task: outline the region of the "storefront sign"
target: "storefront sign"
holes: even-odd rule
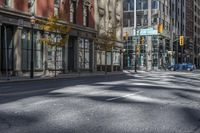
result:
[[[155,30],[155,29],[151,27],[152,28],[143,29],[137,30],[137,35],[146,36],[158,35],[158,30]]]

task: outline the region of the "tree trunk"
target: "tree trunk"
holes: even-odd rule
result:
[[[55,46],[55,50],[54,61],[55,65],[54,63],[55,67],[55,75],[54,75],[56,78],[56,69],[57,61],[56,63],[57,59],[56,60],[57,52],[57,46]]]

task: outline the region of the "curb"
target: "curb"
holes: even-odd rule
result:
[[[126,74],[123,72],[116,72],[112,73],[107,73],[107,75],[104,74],[106,73],[92,74],[82,74],[78,75],[80,74],[72,75],[68,75],[66,74],[65,76],[59,77],[60,76],[56,77],[45,77],[41,78],[29,79],[25,79],[9,80],[3,80],[1,81],[0,79],[0,84],[14,83],[27,82],[34,82],[44,80],[42,81],[49,80],[57,80],[62,79],[77,78],[86,77],[101,76],[106,76],[115,75]]]

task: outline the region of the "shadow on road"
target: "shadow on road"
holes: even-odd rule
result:
[[[197,85],[196,88],[188,88],[183,86],[179,87],[172,87],[171,84],[179,84],[185,81],[179,81],[178,78],[182,79],[183,77],[176,75],[173,77],[166,77],[170,79],[165,82],[159,82],[159,77],[143,74],[136,75],[124,74],[120,74],[113,76],[106,75],[108,76],[85,77],[66,79],[55,80],[47,81],[41,81],[25,83],[17,83],[4,85],[0,85],[0,105],[14,102],[23,99],[40,96],[50,98],[63,98],[69,97],[89,100],[95,102],[99,102],[102,104],[127,105],[130,107],[138,105],[140,106],[146,106],[143,111],[144,115],[149,115],[148,113],[152,113],[152,110],[155,111],[167,106],[175,106],[173,105],[162,104],[162,101],[167,99],[161,96],[156,98],[161,101],[161,102],[148,101],[148,99],[143,101],[138,101],[140,100],[122,98],[114,100],[107,100],[115,97],[109,94],[103,95],[83,95],[67,93],[67,90],[65,93],[57,92],[51,92],[53,91],[65,88],[68,88],[79,85],[89,85],[94,87],[102,87],[101,90],[116,92],[135,93],[142,90],[147,92],[154,91],[156,92],[163,91],[170,93],[173,97],[191,100],[198,102],[198,98],[193,96],[193,94],[200,94],[200,90]],[[108,131],[108,128],[110,133],[120,133],[123,131],[118,127],[111,129],[112,123],[122,124],[111,120],[119,116],[113,115],[112,110],[110,113],[104,112],[100,109],[95,112],[107,117],[100,117],[100,115],[97,115],[99,119],[96,118],[91,116],[92,114],[83,111],[80,117],[84,117],[83,114],[92,119],[83,119],[86,121],[80,121],[80,123],[74,123],[77,125],[74,127],[64,127],[55,128],[55,125],[44,128],[38,129],[40,133],[49,132],[64,132],[71,133],[78,132],[83,133],[84,131],[89,132],[97,132]],[[29,132],[34,132],[30,130],[34,127],[34,125],[44,119],[45,115],[39,112],[35,114],[31,114],[23,115],[0,112],[0,129],[5,129],[5,132],[8,128],[17,127],[30,127]],[[181,115],[187,123],[190,127],[190,125],[194,126],[193,132],[199,130],[200,126],[200,115],[199,110],[186,107],[182,107],[174,107],[177,109],[174,112]],[[112,82],[125,81],[132,84],[118,83],[112,84]],[[161,114],[155,114],[158,120],[160,116],[162,122],[162,112],[158,112]],[[100,119],[112,119],[107,123],[103,123]],[[77,110],[82,111],[82,107],[77,105]],[[196,78],[190,78],[196,82],[198,82]],[[185,82],[186,85],[192,85],[192,83]],[[167,100],[175,100],[172,98]],[[154,118],[155,113],[153,116],[149,116]],[[127,131],[127,133],[131,132],[133,131]],[[178,81],[174,81],[175,78]],[[93,127],[89,126],[93,124]],[[71,105],[74,107],[75,105]],[[131,115],[135,115],[134,113]],[[131,118],[134,116],[130,116]]]

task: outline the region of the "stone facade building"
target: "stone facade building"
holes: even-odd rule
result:
[[[169,0],[136,0],[136,25],[135,27],[134,20],[135,13],[134,10],[134,0],[124,0],[124,16],[123,20],[124,26],[124,37],[126,32],[127,34],[128,32],[128,39],[125,45],[126,50],[124,62],[124,66],[128,68],[134,68],[137,61],[137,66],[141,69],[149,70],[162,68],[167,65],[170,65],[172,61],[172,58],[170,54],[169,54],[172,48],[170,44],[170,37],[171,39],[170,32],[170,5]],[[140,39],[144,37],[144,42],[143,44],[139,46],[139,55],[136,55],[136,45],[140,45]],[[158,25],[163,25],[163,32],[161,33],[158,32]]]
[[[171,17],[172,21],[171,26],[172,24],[173,39],[174,43],[173,45],[173,49],[175,52],[175,59],[176,63],[181,63],[183,62],[188,63],[192,63],[196,65],[198,67],[200,67],[200,61],[199,57],[200,49],[200,44],[199,40],[200,36],[200,18],[199,14],[200,8],[200,2],[195,0],[171,0]],[[183,35],[185,38],[185,42],[183,47],[180,46],[178,41],[177,41],[180,35]]]
[[[122,31],[123,19],[123,0],[99,0],[95,1],[95,21],[96,19],[95,28],[96,28],[98,32],[97,34],[100,34],[106,31],[104,30],[107,29],[113,26],[114,25],[116,29],[116,36],[117,40],[116,43],[116,47],[111,51],[107,53],[107,65],[110,66],[110,71],[116,71],[122,69],[123,61],[123,57],[121,52],[120,51],[123,47],[123,35]],[[99,51],[98,49],[97,54],[97,60],[96,64],[97,70],[103,70],[105,65],[105,51]]]
[[[97,70],[97,54],[96,46],[94,42],[94,39],[98,33],[97,23],[100,23],[96,16],[99,7],[97,3],[101,0],[0,0],[0,56],[0,74],[3,75],[7,72],[11,75],[23,75],[28,74],[30,70],[31,42],[31,33],[32,29],[30,21],[33,14],[37,19],[45,19],[51,15],[55,15],[59,16],[63,20],[59,22],[66,25],[70,25],[72,29],[69,35],[69,39],[64,47],[59,47],[55,53],[55,48],[49,47],[41,43],[40,38],[43,36],[47,36],[52,38],[56,38],[55,33],[53,32],[45,33],[40,29],[36,23],[33,28],[34,33],[33,37],[34,51],[34,72],[40,74],[51,74],[55,69],[55,58],[53,58],[56,52],[56,71],[65,73],[70,72],[90,71],[93,72]],[[121,43],[121,36],[119,35],[118,38]],[[106,11],[107,6],[102,8]],[[120,34],[121,34],[122,30],[120,30],[118,34]],[[115,66],[119,67],[120,63]],[[113,64],[111,69],[113,71]],[[111,3],[114,1],[110,1]]]

